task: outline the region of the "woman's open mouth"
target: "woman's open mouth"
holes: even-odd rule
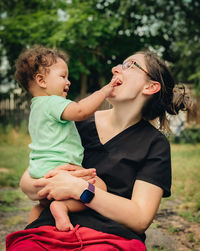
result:
[[[118,78],[115,79],[117,80],[115,80],[113,85],[114,87],[122,85],[122,80]]]

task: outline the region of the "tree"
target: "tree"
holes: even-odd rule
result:
[[[0,44],[0,54],[8,59],[10,66],[7,72],[7,78],[12,79],[14,70],[14,62],[21,50],[34,44],[40,44],[51,47],[58,47],[68,52],[70,56],[69,69],[70,67],[70,78],[73,84],[71,90],[74,98],[80,91],[83,96],[86,91],[92,91],[110,79],[112,66],[121,62],[129,55],[143,48],[150,48],[157,51],[171,64],[173,71],[177,76],[179,81],[186,82],[193,81],[199,83],[199,74],[200,64],[198,55],[200,34],[199,33],[199,0],[155,0],[143,1],[129,0],[125,1],[121,0],[59,0],[55,1],[51,0],[29,0],[28,2],[24,0],[11,0],[7,2],[4,0],[0,4],[1,9]],[[6,78],[3,74],[1,78]]]

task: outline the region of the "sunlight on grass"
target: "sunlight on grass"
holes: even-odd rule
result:
[[[187,218],[192,221],[200,221],[200,152],[200,145],[184,144],[171,144],[172,156],[172,174],[173,179],[172,184],[172,196],[170,200],[178,198],[183,202],[178,206],[179,214]],[[24,171],[28,167],[29,157],[29,151],[28,144],[30,143],[30,139],[26,132],[24,134],[24,129],[20,131],[15,131],[17,130],[10,128],[6,128],[9,133],[0,135],[1,139],[0,146],[0,188],[8,186],[14,187],[18,187],[20,178]],[[164,203],[161,204],[164,206]]]
[[[172,188],[172,192],[176,197],[180,197],[183,201],[183,202],[179,207],[183,214],[184,210],[186,216],[188,210],[192,212],[196,213],[195,217],[200,218],[199,212],[200,206],[200,149],[200,145],[184,144],[186,145],[172,145],[172,171],[173,175]]]
[[[14,187],[18,187],[20,178],[24,171],[28,166],[29,159],[29,155],[30,149],[29,151],[28,144],[30,143],[30,139],[28,135],[19,131],[19,132],[14,129],[10,129],[9,133],[5,133],[0,135],[1,139],[0,144],[0,187],[10,186]]]

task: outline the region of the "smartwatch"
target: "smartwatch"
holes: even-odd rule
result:
[[[95,186],[90,183],[88,183],[88,188],[84,190],[80,197],[80,201],[84,203],[88,203],[92,201],[91,200],[94,198],[95,192]]]

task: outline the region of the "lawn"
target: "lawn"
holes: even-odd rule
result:
[[[30,143],[30,139],[28,135],[19,131],[13,130],[15,129],[10,129],[8,133],[3,134],[2,132],[0,135],[0,188],[5,186],[18,187],[20,178],[25,169],[28,167],[29,155],[30,150],[29,152],[28,144]]]
[[[183,202],[178,208],[181,215],[188,218],[188,219],[200,222],[200,163],[200,144],[196,145],[188,144],[181,145],[171,145],[172,153],[172,171],[173,175],[172,188],[172,199],[176,198],[180,198]]]
[[[185,217],[192,219],[190,220],[200,221],[200,181],[200,145],[184,144],[185,145],[176,144],[178,145],[173,144],[171,145],[172,155],[172,171],[173,175],[172,188],[172,195],[171,200],[178,198],[183,202],[179,207],[180,214]],[[10,132],[9,137],[5,138],[5,135],[1,136],[2,139],[0,145],[0,188],[7,186],[18,187],[19,181],[22,174],[28,165],[29,150],[28,145],[30,141],[29,137],[25,134],[14,131]]]

